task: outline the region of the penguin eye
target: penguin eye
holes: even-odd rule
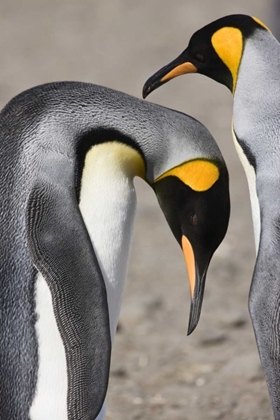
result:
[[[196,227],[198,225],[198,221],[197,216],[196,214],[192,215],[190,217],[190,224]]]
[[[205,57],[204,53],[200,52],[198,52],[194,54],[194,58],[199,62],[204,63],[205,61]]]

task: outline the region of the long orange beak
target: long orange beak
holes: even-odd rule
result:
[[[182,247],[186,263],[188,274],[190,286],[190,292],[191,298],[192,300],[194,296],[195,284],[196,271],[195,268],[195,259],[193,249],[188,239],[183,234],[182,239]]]
[[[186,263],[188,274],[190,286],[191,304],[189,321],[188,332],[187,334],[189,335],[193,332],[197,325],[199,321],[203,299],[205,283],[206,275],[209,263],[203,264],[202,271],[202,275],[195,260],[195,255],[191,244],[187,237],[183,235],[182,238],[182,247]]]
[[[197,67],[186,59],[186,50],[182,54],[170,63],[162,68],[149,78],[144,85],[142,94],[144,99],[153,91],[168,81],[174,78],[184,74],[193,73],[197,72]]]
[[[174,78],[184,74],[193,73],[197,72],[197,68],[191,63],[190,62],[186,62],[184,63],[179,65],[171,70],[164,76],[160,79],[160,82],[166,82]]]

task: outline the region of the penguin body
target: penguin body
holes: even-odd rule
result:
[[[246,172],[250,192],[257,257],[249,298],[249,307],[261,360],[265,371],[270,396],[274,412],[275,419],[280,420],[280,335],[279,331],[280,299],[279,227],[280,213],[280,90],[280,45],[267,27],[256,18],[244,15],[227,16],[209,24],[195,33],[192,37],[187,48],[173,61],[164,67],[148,80],[144,87],[144,96],[170,79],[184,73],[197,72],[205,75],[227,86],[233,94],[233,136],[239,156]]]
[[[183,249],[191,278],[191,294],[192,300],[190,330],[194,329],[198,321],[202,302],[205,278],[210,259],[226,233],[229,215],[228,173],[221,154],[211,135],[199,122],[185,115],[100,86],[75,82],[63,82],[39,86],[22,93],[10,101],[0,114],[1,173],[0,182],[1,200],[0,204],[1,260],[0,309],[2,330],[0,344],[0,400],[1,416],[6,419],[57,420],[70,420],[103,419],[105,415],[104,401],[108,382],[111,348],[117,324],[127,266],[136,201],[132,177],[139,176],[146,180],[156,192],[161,207],[176,238]]]

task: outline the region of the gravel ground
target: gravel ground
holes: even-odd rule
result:
[[[178,78],[152,94],[149,100],[186,112],[200,120],[208,127],[216,139],[226,159],[231,177],[232,216],[227,237],[215,255],[209,271],[201,320],[197,329],[190,337],[186,337],[189,309],[189,289],[183,256],[162,215],[152,191],[143,183],[137,180],[138,208],[130,267],[118,332],[114,347],[108,399],[108,419],[121,420],[201,420],[210,419],[239,420],[267,420],[273,418],[247,309],[247,299],[254,263],[254,247],[247,184],[233,145],[230,132],[232,105],[231,95],[225,88],[202,76],[194,75],[184,78]],[[1,0],[0,29],[1,64],[0,69],[0,101],[3,106],[12,96],[32,86],[54,80],[76,80],[92,82],[121,90],[140,97],[144,81],[164,64],[171,60],[185,48],[192,33],[205,24],[223,15],[234,13],[245,13],[256,16],[269,25],[271,13],[271,2],[266,0],[229,1],[223,0],[160,0],[129,0],[27,0],[23,1]]]

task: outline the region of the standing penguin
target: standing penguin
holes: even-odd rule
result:
[[[173,233],[183,250],[188,268],[191,296],[189,334],[196,326],[199,319],[207,270],[211,257],[226,233],[230,211],[227,170],[220,152],[210,133],[197,121],[185,115],[100,86],[73,82],[63,82],[39,86],[25,92],[14,98],[0,113],[1,163],[0,192],[1,271],[0,294],[1,333],[0,342],[0,410],[2,419],[17,420],[83,420],[104,419],[106,410],[102,407],[107,389],[112,341],[115,334],[126,273],[136,202],[133,178],[138,175],[151,185]]]
[[[162,84],[181,74],[197,72],[206,75],[228,87],[234,96],[233,109],[233,136],[238,154],[246,172],[250,192],[257,258],[249,298],[249,307],[261,360],[264,367],[275,418],[280,420],[280,234],[280,66],[280,45],[267,27],[259,19],[245,15],[230,15],[213,22],[196,32],[191,38],[187,48],[180,56],[160,70],[147,81],[143,89],[144,97]]]

